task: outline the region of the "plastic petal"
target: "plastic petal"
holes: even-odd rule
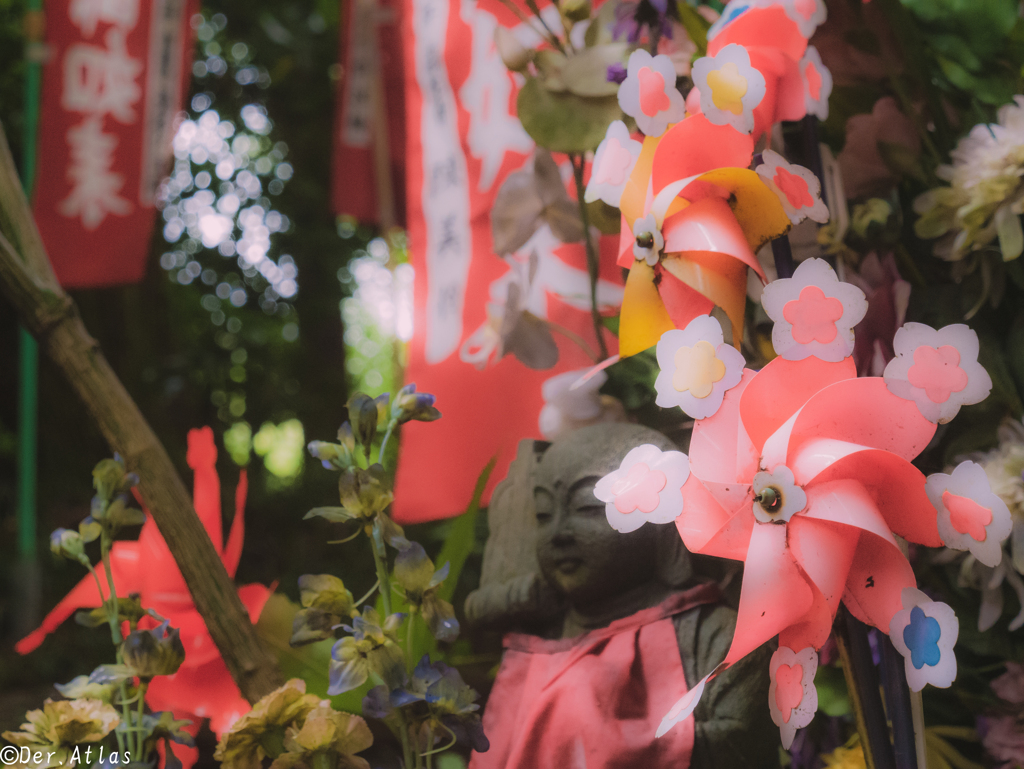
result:
[[[829,362],[838,362],[851,355],[854,349],[854,328],[865,316],[868,304],[864,293],[854,285],[840,281],[829,264],[822,259],[813,258],[800,263],[792,278],[777,280],[765,287],[761,300],[766,312],[774,322],[772,337],[773,346],[780,356],[790,360],[800,360],[813,356]]]
[[[805,107],[807,114],[813,115],[824,121],[828,119],[829,105],[828,101],[833,87],[833,81],[831,73],[823,63],[820,54],[814,46],[808,46],[806,53],[798,65],[802,81],[804,85]]]
[[[928,476],[925,486],[928,497],[937,512],[937,527],[943,543],[952,549],[971,552],[978,561],[990,567],[997,567],[1003,558],[1002,542],[1009,537],[1014,525],[1007,504],[993,492],[983,466],[971,461],[964,461],[953,470],[952,474],[936,473]]]
[[[769,669],[770,674],[769,705],[773,722],[779,727],[783,748],[789,750],[797,730],[806,726],[811,722],[818,708],[818,696],[814,681],[819,656],[814,648],[806,647],[797,652],[786,646],[780,645],[771,658]]]
[[[843,600],[853,615],[864,622],[885,631],[894,615],[900,608],[900,594],[903,589],[916,586],[916,578],[910,565],[896,544],[867,532],[862,532],[848,578]]]
[[[757,467],[758,452],[748,436],[740,417],[742,397],[745,390],[757,377],[754,371],[744,370],[740,384],[726,392],[722,406],[712,417],[696,421],[690,443],[691,471],[703,481],[727,484],[739,483],[749,486]]]
[[[797,224],[807,218],[823,224],[829,220],[829,211],[822,199],[820,181],[811,170],[799,165],[787,163],[781,155],[769,149],[762,154],[762,163],[755,169],[765,183],[778,197],[792,223]]]
[[[753,2],[739,3],[733,0],[708,32],[708,53],[713,56],[727,44],[736,43],[749,47],[771,45],[795,60],[799,60],[806,48],[809,35],[802,34],[799,27],[782,6],[782,3],[772,4]],[[747,6],[747,10],[737,13],[743,5]]]
[[[908,685],[913,692],[921,691],[927,683],[940,688],[948,688],[956,677],[957,666],[953,648],[958,637],[959,623],[952,609],[944,603],[934,601],[924,593],[914,588],[907,588],[901,596],[903,609],[894,615],[888,628],[890,637],[894,645],[904,657]]]
[[[694,87],[699,90],[702,114],[712,123],[718,125],[730,125],[739,132],[749,134],[754,128],[754,110],[765,96],[765,77],[751,65],[750,56],[745,47],[737,44],[724,45],[715,55],[702,57],[693,63],[692,72]]]
[[[716,253],[738,260],[754,270],[764,283],[767,279],[762,267],[750,247],[746,237],[727,201],[716,197],[708,197],[696,201],[666,222],[663,228],[665,239],[664,252],[669,253],[696,251]]]
[[[991,377],[978,361],[980,345],[976,332],[964,324],[952,324],[936,330],[924,324],[909,322],[897,331],[893,341],[896,356],[886,366],[883,377],[889,390],[899,397],[915,402],[922,415],[932,422],[947,423],[958,413],[961,406],[979,403],[987,397],[992,388]]]
[[[694,419],[702,419],[711,416],[721,407],[726,392],[741,382],[745,362],[741,353],[725,343],[720,323],[711,316],[704,315],[696,318],[683,329],[674,329],[663,334],[657,345],[657,358],[661,369],[655,384],[657,395],[656,404],[664,408],[677,406]]]
[[[699,703],[707,683],[718,671],[722,666],[720,666],[704,677],[678,701],[673,706],[660,723],[655,736],[660,737],[667,733],[672,727],[688,718]]]
[[[609,125],[606,135],[596,151],[585,195],[586,203],[601,200],[613,207],[618,207],[625,187],[642,151],[642,143],[632,139],[626,126],[622,121],[616,120]]]
[[[801,408],[790,434],[788,458],[791,462],[807,442],[826,439],[846,442],[891,452],[909,461],[917,457],[929,443],[935,432],[935,426],[926,420],[909,404],[888,392],[883,381],[876,377],[863,377],[834,383],[813,394]]]
[[[735,633],[725,662],[731,665],[800,619],[812,605],[813,597],[808,581],[790,554],[787,544],[787,526],[771,524],[754,524],[745,564]]]
[[[752,161],[754,144],[750,136],[738,133],[727,126],[715,126],[704,115],[692,115],[669,129],[661,139],[653,156],[650,176],[655,194],[675,180],[697,176],[719,168],[729,167],[746,169]]]
[[[745,560],[748,551],[753,522],[745,503],[750,493],[749,486],[736,485],[735,490],[741,494],[741,507],[746,508],[729,510],[723,504],[723,499],[691,473],[690,477],[683,489],[685,503],[682,514],[675,521],[678,533],[689,551],[697,553],[736,560]]]
[[[595,486],[594,495],[606,504],[606,514],[610,525],[619,532],[627,533],[635,530],[646,522],[659,523],[671,523],[683,512],[684,504],[682,489],[691,474],[687,455],[677,451],[663,451],[653,445],[645,444],[629,451],[618,469],[600,479]]]
[[[626,282],[620,316],[619,341],[619,353],[623,358],[633,355],[656,345],[662,334],[675,327],[663,302],[655,284],[655,270],[643,261],[635,261],[631,267]]]
[[[715,303],[675,275],[665,265],[678,260],[670,257],[655,269],[658,276],[657,290],[675,328],[684,328],[696,317],[710,314],[715,307]]]
[[[837,441],[824,440],[807,442],[792,463],[798,481],[804,482],[807,488],[844,479],[857,481],[870,496],[892,532],[912,542],[932,547],[941,546],[934,508],[925,492],[925,479],[923,474],[907,460],[890,452]],[[814,474],[814,469],[830,458],[821,454],[836,457],[821,471]]]
[[[831,363],[812,357],[799,361],[791,361],[778,357],[769,362],[744,389],[739,408],[743,424],[756,450],[760,453],[767,439],[791,417],[816,393],[824,388],[837,382],[856,378],[856,367],[851,357],[837,363]]]

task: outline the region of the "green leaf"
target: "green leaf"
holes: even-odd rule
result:
[[[689,37],[696,47],[698,56],[705,56],[707,52],[707,32],[711,24],[702,16],[685,0],[678,0],[677,8],[681,22],[686,30]]]
[[[329,506],[325,507],[319,507],[311,509],[304,517],[305,520],[315,517],[320,517],[331,522],[344,522],[352,520],[358,517],[351,513],[345,507],[334,507]]]
[[[438,556],[437,563],[450,563],[450,569],[448,577],[438,592],[439,597],[451,602],[462,569],[475,544],[476,523],[483,493],[495,467],[497,458],[493,456],[478,477],[470,503],[465,512],[453,521],[452,527]]]
[[[619,209],[612,207],[600,199],[586,204],[590,224],[598,228],[602,234],[609,235],[615,235],[619,234],[621,226],[621,215]]]
[[[607,79],[607,69],[611,64],[624,62],[629,49],[627,43],[609,43],[588,48],[570,57],[561,70],[560,79],[567,89],[578,96],[587,97],[617,96],[619,85]]]
[[[881,141],[877,141],[877,147],[882,160],[891,171],[900,178],[909,176],[927,185],[928,180],[921,164],[920,156],[904,144]]]
[[[532,77],[527,79],[517,98],[517,113],[526,131],[538,144],[552,151],[571,153],[578,153],[596,149],[604,137],[609,124],[622,116],[616,97],[586,98],[570,93],[553,93],[543,85],[539,79]]]
[[[823,665],[818,667],[814,682],[818,696],[819,709],[827,715],[834,717],[843,716],[852,712],[852,707],[847,688],[843,671],[837,667],[829,665]]]
[[[1001,252],[1004,261],[1011,261],[1018,258],[1024,250],[1024,232],[1021,225],[1020,216],[1012,211],[1011,206],[1007,203],[997,209],[994,219],[997,230]]]

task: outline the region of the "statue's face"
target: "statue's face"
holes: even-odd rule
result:
[[[657,530],[652,526],[644,526],[628,534],[617,533],[607,522],[604,503],[594,496],[594,488],[599,479],[619,466],[626,453],[637,445],[650,441],[650,431],[627,425],[593,427],[578,431],[555,443],[545,453],[535,474],[534,496],[538,525],[537,556],[542,573],[573,605],[595,604],[653,580],[656,574],[655,553]]]

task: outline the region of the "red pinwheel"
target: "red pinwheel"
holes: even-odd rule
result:
[[[154,710],[171,710],[177,718],[187,718],[193,721],[192,731],[197,731],[201,718],[209,718],[211,729],[219,735],[250,708],[231,677],[193,601],[179,569],[152,517],[148,516],[137,541],[115,541],[110,554],[114,585],[121,596],[138,593],[144,608],[151,609],[169,620],[172,626],[180,629],[180,636],[186,651],[185,661],[174,676],[154,678],[147,693],[147,701]],[[215,466],[217,452],[211,427],[189,431],[187,462],[194,472],[194,506],[229,575],[234,578],[240,559],[244,536],[244,510],[247,488],[246,472],[241,471],[235,494],[235,512],[227,542],[223,540],[219,479]],[[98,606],[102,600],[90,575],[83,579],[44,619],[41,626],[16,644],[18,653],[26,654],[37,648],[45,638],[78,609]],[[239,595],[253,622],[257,621],[272,591],[259,583],[239,587]],[[178,746],[175,754],[189,767],[196,757],[194,751]],[[106,582],[103,570],[99,569],[100,580]]]
[[[950,420],[960,406],[986,398],[992,382],[977,362],[977,337],[965,326],[912,329],[884,377],[856,377],[853,329],[868,307],[861,290],[839,281],[826,262],[816,259],[801,263],[791,279],[777,280],[765,288],[763,303],[775,326],[772,339],[779,356],[757,373],[745,369],[741,378],[728,379],[728,366],[712,366],[719,335],[690,324],[687,352],[707,341],[702,375],[681,376],[678,367],[691,365],[696,353],[678,354],[679,341],[668,335],[659,344],[659,403],[673,398],[684,410],[699,411],[690,446],[689,468],[676,528],[690,552],[741,560],[745,565],[735,635],[725,660],[708,678],[778,635],[780,645],[771,667],[773,684],[770,708],[787,746],[816,710],[813,679],[817,650],[827,641],[840,600],[859,619],[891,635],[905,659],[910,685],[918,691],[925,683],[947,687],[955,674],[956,618],[949,608],[917,591],[915,576],[893,535],[930,547],[945,544],[939,528],[945,520],[930,499],[924,475],[910,463],[930,443],[938,421]],[[964,483],[952,492],[979,525],[952,530],[957,537],[1000,537],[1010,531],[1001,524],[982,526],[1003,516],[986,514],[992,500]],[[663,720],[659,735],[690,715],[700,697],[707,678],[682,699]],[[927,363],[938,349],[944,366]],[[951,494],[931,491],[950,505]],[[943,386],[928,387],[933,377]]]

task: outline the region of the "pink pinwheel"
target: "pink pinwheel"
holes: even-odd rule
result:
[[[138,593],[144,608],[153,610],[169,620],[173,627],[178,628],[186,653],[185,661],[174,676],[153,678],[146,700],[154,710],[171,710],[177,718],[193,720],[192,731],[197,731],[201,718],[209,718],[211,729],[219,735],[250,708],[231,677],[194,604],[183,577],[151,515],[143,526],[138,541],[116,541],[111,550],[111,569],[115,588],[121,596]],[[235,513],[226,545],[223,540],[220,497],[220,482],[215,466],[217,454],[212,429],[206,427],[189,431],[187,461],[194,472],[194,506],[230,576],[234,576],[240,560],[244,536],[244,510],[247,488],[246,471],[241,472],[235,495]],[[41,626],[16,644],[18,653],[26,654],[37,648],[45,638],[78,609],[98,606],[102,602],[93,579],[86,576],[45,618]],[[272,591],[259,583],[239,587],[239,595],[253,622],[257,621]],[[179,746],[174,750],[187,769],[196,758],[195,751]],[[101,568],[98,572],[105,589],[109,589]]]
[[[839,282],[825,261],[814,259],[801,263],[792,278],[776,281],[765,290],[772,308],[786,351],[759,372],[744,370],[741,382],[725,392],[721,407],[695,424],[690,447],[690,468],[676,525],[689,551],[745,562],[735,635],[725,660],[710,677],[778,635],[779,651],[773,659],[771,711],[787,748],[797,728],[807,725],[817,705],[812,680],[818,651],[828,638],[840,600],[859,620],[899,637],[895,646],[905,655],[910,685],[918,691],[925,683],[947,687],[955,674],[956,619],[946,605],[919,596],[913,571],[893,535],[927,546],[942,546],[937,511],[927,494],[925,476],[910,463],[930,442],[945,402],[933,403],[933,410],[919,408],[919,387],[904,391],[879,377],[856,377],[851,329],[867,305],[858,289]],[[965,328],[941,333],[943,361],[955,359],[969,383],[956,392],[945,386],[928,395],[960,404],[984,399],[984,377],[976,370],[977,346],[966,337],[974,333]],[[706,679],[683,698],[663,720],[659,735],[689,715],[699,700]],[[936,369],[945,383],[959,376],[949,365]],[[921,344],[934,351],[936,338],[921,333]]]
[[[800,119],[810,113],[824,120],[828,114],[828,100],[832,87],[832,78],[816,49],[806,43],[826,14],[823,0],[733,0],[709,31],[707,57],[694,63],[693,72],[695,89],[687,99],[687,107],[691,112],[702,111],[716,123],[728,122],[758,138],[779,121]],[[731,67],[712,81],[705,76],[711,61],[722,62],[723,69],[731,63]],[[750,103],[737,104],[732,97],[741,90]],[[740,79],[752,84],[749,88],[738,88]],[[736,121],[742,114],[744,128]],[[741,56],[736,49],[744,50]]]

